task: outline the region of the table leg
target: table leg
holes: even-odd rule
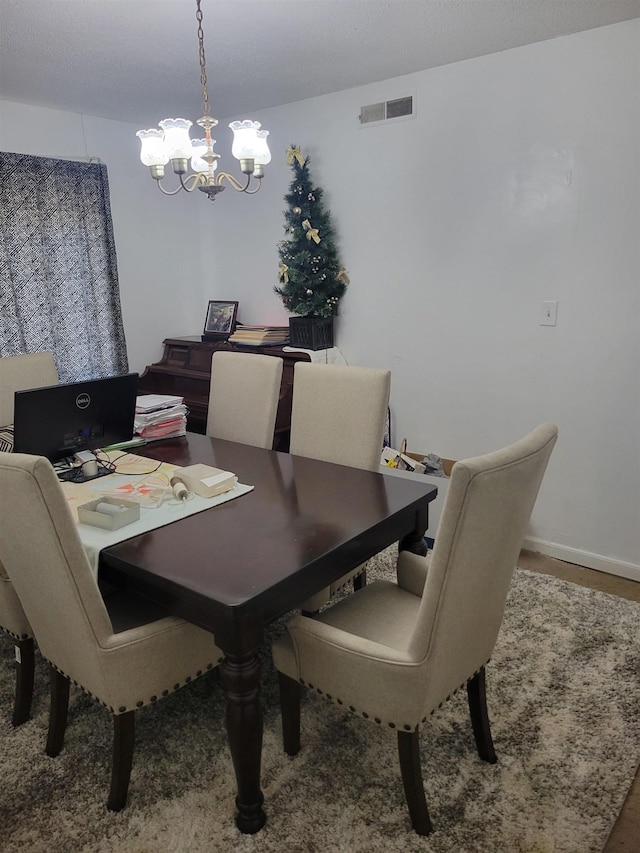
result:
[[[241,832],[249,834],[258,832],[266,823],[266,816],[262,806],[264,799],[260,786],[260,774],[263,728],[259,697],[260,691],[260,664],[256,651],[240,655],[226,654],[221,667],[221,678],[226,700],[227,712],[226,717],[229,742],[238,787],[236,824]]]
[[[399,544],[399,551],[405,550],[424,557],[428,551],[427,545],[424,538],[426,530],[428,529],[428,504],[420,514],[420,517],[416,519],[416,527],[412,532],[403,537]]]

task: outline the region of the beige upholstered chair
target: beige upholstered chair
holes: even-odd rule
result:
[[[269,449],[273,446],[275,424],[280,394],[283,361],[281,357],[258,354],[216,351],[212,358],[207,427],[207,434],[213,437]]]
[[[58,374],[52,352],[38,352],[0,358],[0,426],[13,423],[14,403],[14,395],[16,391],[51,385],[58,383]]]
[[[133,755],[135,710],[159,699],[215,667],[222,657],[210,634],[181,619],[159,614],[158,609],[121,592],[103,600],[94,577],[70,510],[50,462],[44,458],[22,454],[0,453],[0,558],[17,592],[42,654],[51,666],[51,708],[46,752],[57,756],[63,745],[71,681],[111,710],[114,727],[113,769],[107,806],[115,812],[125,806]]]
[[[379,469],[390,389],[391,371],[364,367],[299,362],[295,364],[291,425],[290,453],[343,465],[375,471]],[[303,603],[302,607],[305,612],[314,613],[341,588],[352,580],[356,589],[365,584],[365,563]]]
[[[15,645],[16,691],[12,725],[17,726],[29,719],[33,690],[34,668],[34,650],[33,633],[12,584],[0,561],[0,628],[13,637]],[[56,384],[59,379],[52,352],[35,353],[0,358],[0,426],[13,424],[15,391]]]
[[[509,586],[530,515],[557,435],[557,427],[543,424],[517,443],[498,451],[456,463],[453,470],[430,560],[404,551],[398,557],[397,584],[379,580],[338,602],[315,619],[294,616],[287,633],[273,644],[273,658],[280,675],[284,746],[292,756],[300,750],[300,687],[301,683],[364,718],[397,732],[401,772],[413,828],[423,836],[431,831],[420,768],[419,727],[455,691],[466,683],[474,737],[481,759],[496,762],[486,705],[485,672],[500,628]]]

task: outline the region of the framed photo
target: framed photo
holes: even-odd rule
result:
[[[238,306],[238,301],[209,301],[203,335],[203,339],[216,339],[225,338],[232,334],[235,329]]]

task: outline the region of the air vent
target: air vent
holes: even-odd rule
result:
[[[414,115],[413,108],[413,96],[405,97],[369,105],[361,107],[359,119],[361,125],[386,121],[395,119],[412,117]]]

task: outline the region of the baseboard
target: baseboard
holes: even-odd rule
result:
[[[604,572],[640,582],[640,565],[614,559],[573,548],[559,545],[532,537],[524,537],[523,548],[550,556],[563,561]]]

